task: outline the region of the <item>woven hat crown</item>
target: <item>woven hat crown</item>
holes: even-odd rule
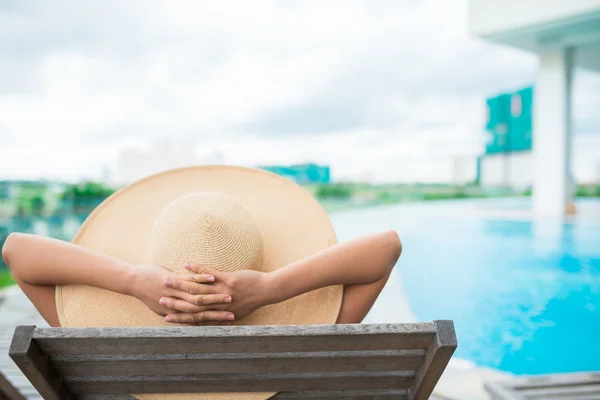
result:
[[[264,246],[261,230],[252,214],[234,197],[220,193],[203,192],[189,194],[175,199],[165,207],[155,220],[149,244],[150,262],[178,273],[185,273],[184,264],[190,262],[198,263],[223,272],[231,272],[243,269],[261,270],[263,264]]]

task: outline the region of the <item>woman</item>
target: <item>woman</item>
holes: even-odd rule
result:
[[[307,257],[269,273],[247,270],[232,272],[219,272],[207,266],[191,263],[185,266],[191,274],[175,274],[155,265],[146,264],[135,265],[71,243],[33,235],[17,233],[10,234],[2,249],[2,256],[20,287],[51,326],[60,326],[55,299],[55,286],[77,284],[101,288],[137,298],[155,313],[174,323],[195,324],[218,321],[222,323],[243,318],[261,307],[281,302],[306,292],[333,285],[344,285],[343,300],[337,320],[338,324],[360,323],[369,311],[385,284],[401,253],[401,243],[395,231],[387,231],[332,246],[312,256]]]

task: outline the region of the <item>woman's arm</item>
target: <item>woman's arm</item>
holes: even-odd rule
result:
[[[96,287],[135,297],[142,301],[146,306],[159,315],[164,315],[171,311],[159,303],[159,298],[175,295],[186,298],[185,295],[165,287],[164,283],[165,279],[172,279],[179,276],[157,266],[151,265],[136,265],[63,241],[29,234],[11,233],[2,248],[2,256],[20,286],[43,316],[53,325],[57,325],[54,296],[54,285],[78,284]],[[230,296],[218,294],[210,290],[206,290],[202,298],[203,305],[215,304],[215,306],[199,308],[198,312],[204,313],[204,319],[226,320],[230,313],[226,312],[208,311],[223,306]],[[214,277],[206,275],[196,275],[198,283],[214,281]],[[207,289],[212,289],[208,284]]]
[[[153,265],[134,265],[114,258],[67,242],[31,235],[14,233],[9,236],[2,250],[2,256],[14,275],[17,282],[48,322],[55,327],[58,323],[54,299],[54,286],[62,284],[80,284],[97,287],[136,297],[157,314],[166,315],[169,322],[196,323],[201,321],[228,320],[234,317],[239,319],[264,305],[280,302],[304,292],[331,285],[344,285],[344,299],[337,323],[349,323],[360,322],[377,298],[401,252],[401,245],[396,232],[385,232],[334,246],[318,254],[296,262],[269,274],[252,271],[240,271],[236,273],[221,273],[199,265],[189,265],[193,275],[177,275]],[[185,313],[173,315],[173,310]]]
[[[388,231],[344,243],[330,248],[316,255],[292,264],[288,267],[274,272],[272,278],[272,288],[268,291],[274,295],[269,302],[281,301],[307,291],[330,285],[344,285],[343,302],[336,322],[340,324],[360,323],[368,313],[387,281],[393,268],[401,255],[402,247],[400,239],[395,231]]]
[[[2,256],[14,275],[26,283],[40,286],[70,284],[79,284],[97,287],[128,295],[131,289],[134,276],[132,264],[63,241],[29,234],[13,233],[8,236],[2,250]]]
[[[190,264],[186,266],[191,272],[215,275],[216,281],[212,286],[218,287],[218,293],[229,293],[233,300],[227,310],[235,314],[235,319],[240,319],[263,306],[280,302],[306,292],[332,285],[344,285],[344,298],[337,323],[357,323],[361,321],[372,306],[388,278],[401,253],[402,247],[398,235],[393,231],[388,231],[336,245],[317,254],[295,262],[285,267],[270,273],[262,273],[254,271],[240,271],[232,273],[222,273],[198,264]],[[168,308],[184,313],[167,315],[167,321],[183,323],[195,323],[202,321],[194,316],[194,307],[187,302],[174,298],[162,299]],[[186,293],[198,295],[204,289],[193,282],[194,276],[190,275],[174,280],[167,280],[166,285]]]
[[[374,283],[389,274],[400,256],[401,252],[401,243],[397,234],[393,231],[389,231],[347,242],[331,247],[317,254],[295,262],[270,274],[269,303],[277,303],[306,292],[331,285],[365,285]]]

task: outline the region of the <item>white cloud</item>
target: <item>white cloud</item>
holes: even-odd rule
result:
[[[229,163],[250,165],[302,161],[331,163],[340,179],[370,175],[383,180],[446,180],[452,155],[477,154],[481,149],[485,96],[530,84],[535,76],[535,58],[527,54],[486,44],[468,37],[465,0],[288,2],[282,1],[225,2],[165,1],[57,1],[50,3],[27,1],[0,4],[0,177],[57,178],[99,177],[104,166],[114,168],[118,153],[127,146],[141,147],[162,137],[193,138],[199,151],[220,151]],[[583,129],[594,130],[600,125],[593,112],[598,106],[598,97],[588,84],[578,86],[575,107]]]

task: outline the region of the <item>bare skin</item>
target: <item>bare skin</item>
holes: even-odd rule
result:
[[[385,284],[401,253],[402,247],[396,232],[388,231],[333,246],[317,254],[292,263],[271,273],[244,271],[225,273],[213,270],[208,266],[191,263],[186,265],[191,274],[176,274],[154,265],[136,265],[63,241],[32,235],[16,233],[9,235],[2,250],[2,256],[20,287],[51,326],[60,326],[55,303],[55,285],[80,284],[97,287],[138,298],[150,309],[170,322],[190,324],[219,321],[223,323],[244,317],[263,306],[280,302],[309,291],[332,285],[344,285],[343,303],[337,320],[339,324],[360,323],[371,308]]]

